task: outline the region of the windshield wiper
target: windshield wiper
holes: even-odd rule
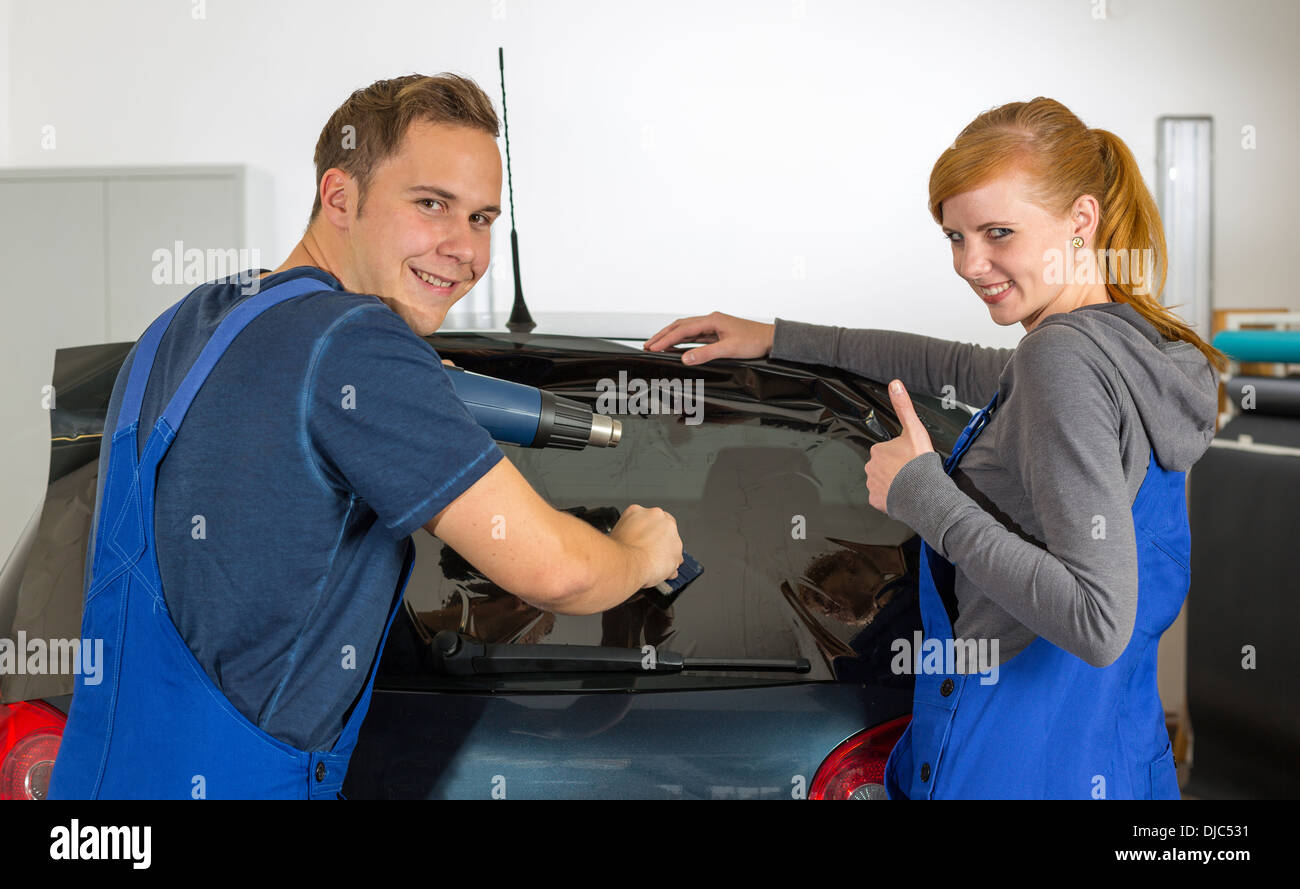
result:
[[[562,644],[529,645],[484,643],[449,629],[437,632],[431,645],[436,673],[451,675],[481,675],[546,672],[581,672],[678,673],[684,671],[742,671],[808,673],[811,665],[807,659],[731,658],[686,657],[670,651],[655,649],[652,657],[641,649]]]

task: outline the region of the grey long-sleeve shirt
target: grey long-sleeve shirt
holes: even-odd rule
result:
[[[856,330],[777,319],[771,358],[835,366],[881,382],[899,378],[910,392],[943,396],[945,385],[958,401],[981,408],[998,391],[998,408],[950,478],[938,453],[921,454],[900,468],[889,491],[887,513],[908,525],[954,566],[958,614],[953,635],[963,639],[997,639],[999,664],[1007,662],[1040,635],[1095,667],[1116,661],[1128,643],[1136,619],[1138,570],[1132,508],[1152,454],[1168,470],[1185,471],[1203,454],[1213,436],[1217,406],[1216,376],[1206,357],[1191,343],[1167,340],[1129,304],[1109,302],[1048,316],[1013,349],[996,349],[892,330]]]

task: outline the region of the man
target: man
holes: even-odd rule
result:
[[[661,510],[630,505],[608,537],[543,502],[457,398],[435,351],[423,340],[488,269],[491,224],[500,213],[501,169],[497,120],[486,94],[464,77],[411,75],[359,89],[329,118],[316,147],[316,201],[305,235],[280,268],[262,275],[254,296],[234,278],[203,285],[157,321],[137,344],[119,375],[106,421],[82,635],[105,639],[106,680],[100,687],[78,682],[50,796],[336,797],[368,704],[374,670],[414,557],[410,534],[422,527],[442,539],[497,584],[546,611],[597,613],[674,574],[683,557],[674,519]]]

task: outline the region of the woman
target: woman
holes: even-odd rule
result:
[[[894,440],[873,446],[865,468],[870,504],[912,527],[922,538],[920,601],[926,641],[916,653],[913,719],[891,754],[884,780],[891,797],[1179,798],[1177,779],[1156,680],[1157,643],[1180,609],[1189,584],[1190,545],[1184,475],[1206,449],[1215,429],[1217,377],[1228,361],[1159,302],[1165,279],[1165,242],[1158,212],[1129,149],[1111,132],[1087,129],[1063,104],[1042,97],[993,108],[970,123],[937,161],[930,177],[930,211],[950,242],[955,270],[987,306],[997,325],[1022,324],[1026,332],[1016,349],[993,349],[888,330],[853,330],[783,321],[768,325],[716,313],[677,321],[648,340],[644,348],[658,352],[685,341],[708,343],[682,353],[686,364],[762,356],[843,367],[874,379],[888,379],[902,430]],[[947,461],[941,462],[902,387],[986,406],[973,417]],[[983,642],[998,667],[978,675],[967,657]]]

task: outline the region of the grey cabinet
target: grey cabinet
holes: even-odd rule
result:
[[[4,274],[0,348],[0,486],[0,562],[7,557],[21,530],[44,497],[49,459],[49,400],[59,394],[47,391],[56,348],[135,340],[158,313],[210,277],[205,273],[251,256],[244,243],[244,171],[241,166],[162,168],[53,168],[0,170],[0,267]],[[224,274],[240,271],[238,264]]]

